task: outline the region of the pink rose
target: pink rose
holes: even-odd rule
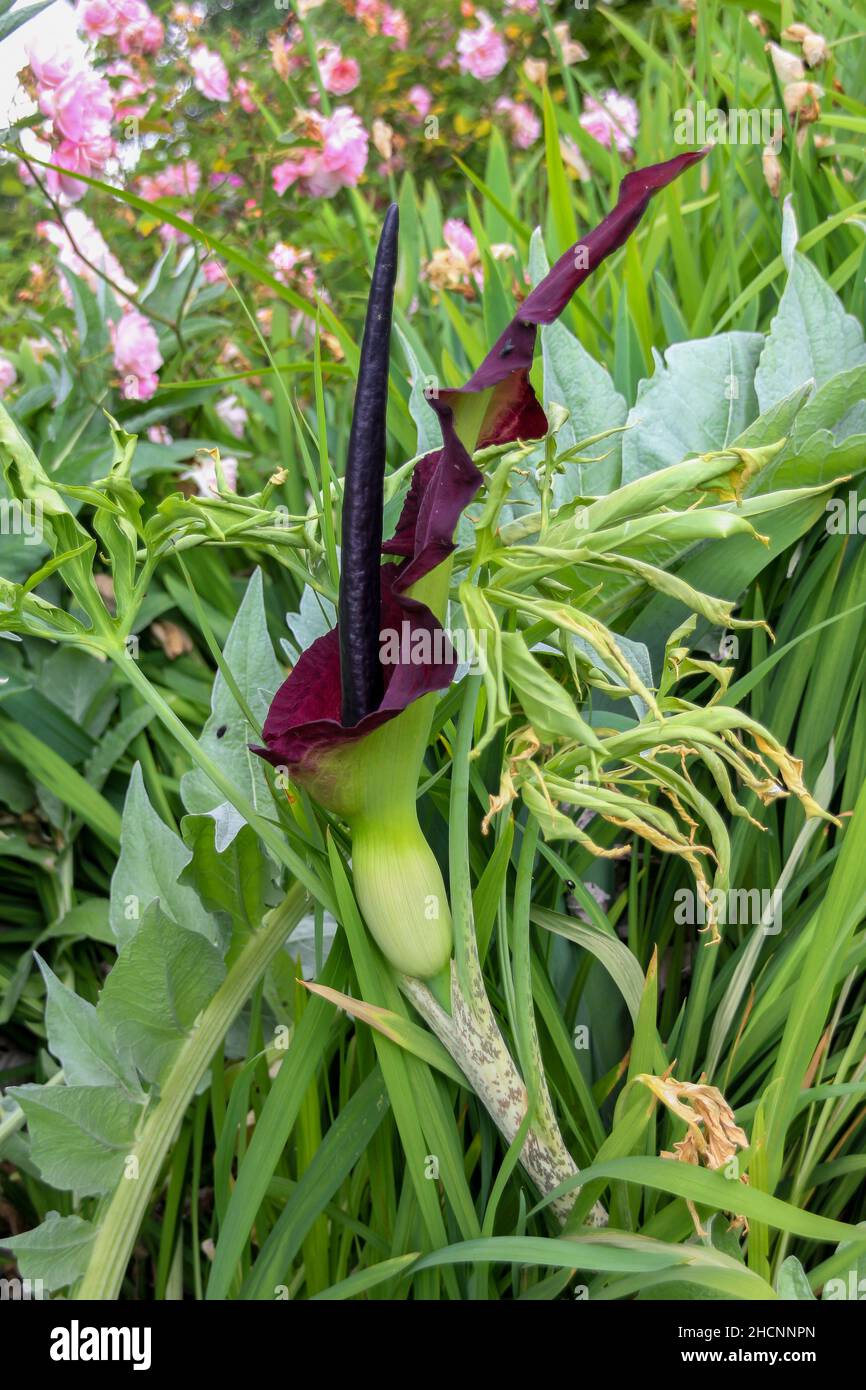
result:
[[[460,220],[452,218],[445,221],[443,228],[443,235],[447,246],[453,251],[464,258],[468,262],[478,255],[478,251],[476,239],[467,224]]]
[[[215,413],[226,428],[235,438],[242,439],[248,419],[248,412],[236,395],[231,394],[217,403],[215,407]]]
[[[164,195],[180,197],[194,197],[200,187],[201,175],[199,166],[194,160],[188,159],[179,164],[169,165],[163,170],[160,177]]]
[[[407,93],[407,99],[415,109],[417,115],[413,118],[423,122],[433,105],[433,97],[429,90],[422,84],[414,84]]]
[[[0,356],[0,396],[5,395],[15,383],[17,379],[17,374],[14,366],[7,358]]]
[[[519,149],[528,149],[541,135],[541,121],[533,109],[525,103],[502,97],[495,104],[495,110],[507,115],[513,140]]]
[[[292,272],[310,256],[310,251],[302,251],[286,243],[278,242],[269,254],[268,259],[273,266],[275,277],[283,283],[289,283]]]
[[[495,28],[488,14],[480,9],[477,13],[479,24],[478,28],[461,30],[457,42],[460,70],[483,82],[490,81],[500,73],[506,65],[508,53],[504,38]]]
[[[110,330],[114,352],[114,365],[123,378],[121,393],[126,400],[148,400],[155,392],[158,385],[157,373],[163,362],[156,333],[149,320],[136,310],[128,309],[121,317],[119,323],[110,323]]]
[[[354,58],[344,57],[338,47],[331,45],[319,59],[319,70],[325,90],[334,95],[340,96],[348,94],[359,84],[361,74],[359,64]]]
[[[181,479],[194,482],[199,495],[208,496],[218,493],[219,487],[214,458],[208,453],[201,451],[194,466],[180,474]],[[220,456],[220,464],[228,490],[234,492],[236,487],[238,464],[237,458]]]
[[[92,164],[102,165],[112,152],[111,124],[113,116],[112,92],[106,80],[90,72],[73,73],[55,90],[52,117],[56,131],[69,143],[81,147],[83,153]]]
[[[77,13],[78,23],[92,41],[104,36],[112,36],[118,32],[118,17],[116,7],[108,0],[86,0],[86,3],[79,5]]]
[[[613,143],[619,152],[627,156],[633,154],[632,143],[637,137],[640,122],[639,109],[633,99],[613,89],[609,89],[602,93],[601,103],[588,96],[584,98],[583,111],[580,117],[580,124],[592,137],[608,148]]]
[[[27,43],[27,49],[30,67],[40,87],[52,89],[58,87],[74,72],[82,68],[82,55],[72,49],[69,45],[53,39],[47,33],[35,34]]]
[[[383,8],[381,30],[383,35],[393,38],[398,49],[404,52],[408,46],[410,31],[408,21],[403,11],[385,4]]]
[[[314,197],[331,197],[342,187],[355,187],[367,165],[369,137],[360,120],[349,106],[341,106],[327,117],[314,112],[307,113],[308,125],[320,141],[319,147],[308,146],[292,155],[275,168],[272,175],[275,190],[280,196],[296,181],[301,183],[304,191]]]
[[[220,262],[210,257],[203,262],[202,271],[205,282],[210,285],[226,280],[226,273]]]
[[[254,113],[257,109],[256,105],[252,97],[252,88],[249,82],[244,78],[239,78],[235,83],[232,90],[234,96],[240,106],[247,113]]]
[[[72,174],[77,173],[88,177],[92,171],[92,166],[83,147],[64,140],[56,149],[50,152],[51,162],[61,166]],[[87,186],[76,178],[57,173],[54,169],[45,171],[45,179],[48,190],[54,196],[63,195],[69,202],[79,201],[87,191]]]
[[[198,91],[208,99],[219,102],[227,102],[229,98],[229,81],[227,69],[220,55],[202,45],[195,49],[191,56],[190,61],[194,76],[194,84]]]

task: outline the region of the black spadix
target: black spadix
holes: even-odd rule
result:
[[[364,327],[345,474],[342,519],[342,554],[339,593],[339,627],[342,725],[350,728],[378,707],[383,698],[383,679],[379,656],[380,630],[380,576],[382,541],[383,488],[386,457],[386,420],[392,311],[397,268],[399,213],[396,203],[386,213],[376,255]]]

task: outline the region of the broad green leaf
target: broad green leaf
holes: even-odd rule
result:
[[[138,932],[149,905],[158,900],[163,912],[177,923],[214,943],[221,940],[219,924],[202,906],[193,889],[179,882],[180,875],[192,858],[191,852],[153,809],[147,796],[140,767],[137,763],[131,775],[123,813],[122,849],[111,881],[110,914],[112,928],[121,950]]]
[[[543,370],[543,405],[547,412],[552,402],[565,406],[570,416],[557,433],[558,453],[567,452],[582,440],[624,425],[628,414],[626,401],[616,389],[609,371],[589,354],[580,341],[562,322],[541,326],[540,335]],[[564,473],[555,475],[553,483],[554,504],[558,506],[577,496],[602,495],[611,491],[619,482],[622,435],[616,434],[606,440],[587,447],[585,452],[589,462],[580,457],[566,462]],[[535,229],[530,245],[529,269],[532,283],[536,284],[547,273],[549,266],[540,229]]]
[[[106,1193],[114,1189],[123,1175],[125,1161],[135,1142],[136,1127],[142,1114],[141,1106],[127,1099],[119,1088],[102,1086],[53,1086],[25,1085],[8,1089],[8,1094],[20,1104],[25,1116],[30,1137],[32,1156],[46,1182],[53,1187],[86,1195]]]
[[[67,1084],[71,1086],[119,1086],[133,1099],[142,1100],[141,1090],[135,1073],[119,1053],[95,1006],[76,994],[62,983],[46,963],[37,954],[37,959],[46,987],[47,998],[45,1016],[49,1049],[62,1065]]]
[[[50,1211],[41,1225],[19,1235],[2,1239],[2,1247],[13,1254],[23,1279],[42,1283],[46,1292],[52,1293],[71,1284],[85,1271],[91,1246],[96,1234],[95,1228],[87,1221],[76,1215],[62,1217],[55,1211]]]
[[[276,660],[267,628],[264,606],[261,571],[257,569],[252,576],[231,628],[223,653],[224,660],[253,715],[263,724],[273,696],[285,675]],[[249,744],[257,741],[256,731],[251,728],[222,674],[218,672],[213,685],[211,713],[201,734],[200,744],[205,752],[237,786],[243,788],[255,807],[265,810],[272,805],[261,760],[249,750]],[[213,784],[202,769],[196,768],[182,777],[181,794],[186,810],[196,815],[211,812],[224,803],[224,796]],[[218,847],[221,851],[233,836],[230,827]],[[236,819],[232,824],[235,834],[241,823]]]
[[[629,413],[622,449],[622,476],[624,484],[675,463],[689,455],[709,453],[723,449],[741,434],[759,413],[753,382],[764,340],[761,334],[733,332],[710,338],[675,344],[667,349],[662,360],[657,354],[655,375],[640,384],[636,402]]]
[[[129,1055],[145,1078],[157,1081],[195,1025],[196,1018],[220,985],[226,972],[220,953],[199,933],[177,924],[155,902],[146,912],[137,932],[123,947],[101,993],[97,1013],[113,1033],[119,1049]]]
[[[866,348],[862,328],[856,319],[845,311],[840,301],[811,262],[799,253],[794,253],[788,280],[764,347],[755,377],[757,397],[762,412],[811,378],[819,388],[836,375],[866,363]]]
[[[424,393],[424,373],[412,346],[404,332],[397,326],[396,331],[407,361],[411,383],[409,402],[409,409],[417,429],[416,453],[422,455],[441,447],[442,441],[441,427],[437,418]]]
[[[232,943],[236,950],[240,939],[259,927],[266,910],[265,898],[270,878],[268,867],[269,863],[253,830],[245,824],[221,853],[217,849],[218,826],[213,816],[187,816],[182,820],[181,830],[186,845],[192,852],[192,859],[182,874],[182,882],[192,884],[208,912],[224,912],[232,923]]]

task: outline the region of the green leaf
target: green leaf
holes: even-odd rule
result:
[[[113,1033],[119,1049],[128,1054],[146,1079],[158,1081],[193,1028],[197,1017],[215,993],[226,973],[220,953],[199,933],[176,924],[155,902],[147,911],[136,934],[126,943],[104,986],[96,1012]]]
[[[424,372],[411,344],[399,326],[396,326],[396,332],[405,355],[411,380],[409,408],[417,429],[416,453],[422,455],[441,447],[442,441],[441,427],[437,418],[424,393]]]
[[[136,1075],[120,1055],[95,1006],[78,996],[61,982],[46,963],[37,955],[36,959],[45,982],[47,998],[45,1017],[49,1049],[62,1065],[67,1084],[71,1086],[120,1086],[130,1097],[139,1101],[143,1099]]]
[[[797,1257],[790,1255],[780,1265],[776,1281],[776,1289],[781,1299],[792,1301],[815,1301],[815,1297],[812,1291],[807,1277],[802,1265]]]
[[[802,254],[795,252],[786,286],[768,336],[755,377],[755,387],[761,411],[765,410],[811,378],[819,388],[837,374],[866,363],[866,347],[861,326],[845,309],[818,271]]]
[[[651,379],[640,383],[637,399],[628,417],[628,428],[623,438],[623,483],[627,483],[675,463],[689,455],[720,451],[740,435],[759,413],[753,381],[765,338],[760,334],[733,332],[710,338],[675,344],[667,349],[663,359],[656,354],[656,371]]]
[[[345,1104],[324,1138],[312,1161],[302,1175],[266,1241],[252,1271],[240,1292],[243,1299],[273,1299],[275,1285],[280,1283],[298,1252],[309,1229],[362,1156],[388,1110],[389,1103],[381,1071],[377,1066]]]
[[[0,42],[7,38],[21,26],[40,13],[53,3],[53,0],[38,0],[38,2],[4,15],[0,21]]]
[[[600,749],[601,745],[596,735],[578,713],[573,701],[564,688],[556,682],[530,653],[522,637],[517,633],[502,633],[500,638],[504,671],[519,697],[525,714],[541,739],[546,742],[552,742],[559,738],[576,739],[595,749]]]
[[[121,822],[113,806],[61,757],[46,744],[18,723],[14,724],[5,719],[0,722],[0,747],[26,768],[32,777],[45,786],[76,814],[80,816],[109,847],[115,850],[119,846]]]
[[[268,861],[253,830],[245,825],[221,854],[216,847],[218,831],[217,823],[212,816],[187,816],[182,820],[181,829],[185,843],[192,852],[192,861],[183,872],[183,881],[193,885],[201,901],[210,912],[224,912],[232,923],[232,942],[235,949],[241,938],[259,927],[266,910],[265,898],[269,882]]]
[[[29,1131],[32,1157],[46,1183],[61,1190],[71,1190],[82,1195],[101,1194],[113,1190],[123,1175],[125,1160],[134,1145],[136,1128],[142,1113],[141,1106],[129,1100],[115,1086],[53,1086],[26,1085],[10,1088],[7,1093],[22,1106]]]
[[[370,1289],[390,1280],[407,1270],[417,1260],[417,1252],[412,1252],[377,1263],[358,1271],[347,1278],[314,1295],[311,1301],[342,1301],[365,1293]]]
[[[543,370],[543,405],[547,412],[552,402],[565,406],[570,416],[557,433],[558,453],[567,452],[581,441],[625,424],[628,410],[626,401],[616,389],[609,371],[587,352],[578,338],[560,320],[540,327],[540,335]],[[606,494],[618,485],[621,462],[622,438],[619,434],[586,450],[589,458],[597,457],[599,462],[568,461],[565,473],[555,475],[553,483],[553,501],[557,507],[577,496]],[[540,230],[536,228],[530,244],[529,265],[531,282],[535,285],[547,273],[549,266]]]
[[[112,929],[121,948],[134,937],[150,904],[158,900],[164,913],[177,923],[214,943],[220,942],[221,934],[218,922],[205,911],[192,888],[179,882],[180,875],[192,858],[191,852],[153,809],[147,796],[140,766],[136,763],[131,776],[123,812],[122,849],[111,881],[110,916]]]
[[[91,1223],[76,1215],[62,1217],[55,1211],[50,1211],[42,1224],[17,1236],[5,1238],[0,1243],[13,1254],[23,1279],[33,1282],[41,1281],[45,1291],[51,1293],[72,1284],[86,1269],[90,1248],[97,1232]]]
[[[257,569],[252,576],[226,641],[222,657],[253,714],[262,724],[274,694],[286,675],[277,663],[267,628],[264,605],[261,571]],[[272,802],[260,758],[249,751],[249,744],[257,738],[222,674],[218,671],[213,686],[211,712],[199,741],[203,750],[237,786],[243,789],[257,809],[270,810]],[[204,815],[224,804],[224,797],[200,767],[185,774],[181,781],[181,795],[187,812]],[[241,827],[242,821],[236,815],[224,823],[217,847],[221,852]]]

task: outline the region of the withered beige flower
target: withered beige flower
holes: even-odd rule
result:
[[[791,118],[796,118],[801,125],[816,121],[821,115],[820,99],[824,94],[824,89],[819,84],[809,81],[794,81],[784,87],[783,96],[787,112]]]
[[[674,1151],[662,1151],[660,1156],[708,1168],[715,1171],[727,1168],[735,1160],[738,1148],[747,1148],[749,1141],[744,1131],[736,1122],[733,1111],[720,1090],[702,1080],[697,1083],[679,1081],[671,1075],[639,1074],[636,1079],[648,1088],[670,1111],[687,1124],[687,1135],[674,1144]],[[699,1235],[704,1235],[695,1207],[691,1201],[686,1201]],[[748,1230],[745,1217],[737,1217],[732,1224]],[[739,1181],[748,1184],[748,1175],[739,1175]]]

